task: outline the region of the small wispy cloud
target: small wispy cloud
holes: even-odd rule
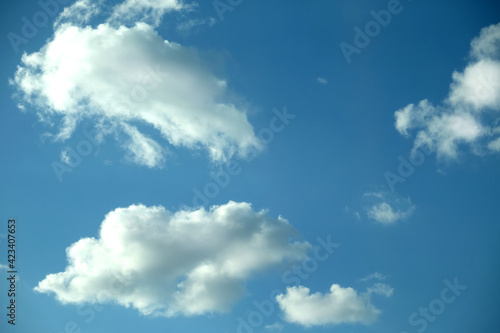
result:
[[[388,297],[392,296],[393,294],[394,289],[389,286],[389,285],[381,283],[376,283],[375,285],[367,289],[367,294],[371,295],[372,294],[376,294]]]
[[[177,27],[178,30],[182,32],[188,32],[200,27],[205,26],[211,27],[217,23],[217,19],[210,17],[211,18],[201,19],[192,19],[185,21],[181,22]]]
[[[364,193],[365,198],[366,197],[370,197],[370,196],[378,198],[383,198],[384,196],[383,192],[368,192]]]
[[[369,218],[385,225],[393,224],[395,222],[409,218],[416,208],[411,202],[410,198],[401,198],[394,195],[383,192],[368,192],[363,195],[369,197],[376,198],[376,202],[372,203],[367,210],[367,215]]]
[[[359,221],[361,220],[361,216],[359,212],[350,208],[351,207],[346,206],[345,207],[344,211],[347,213],[351,214]]]
[[[390,206],[387,202],[383,202],[378,204],[371,207],[368,212],[368,217],[377,221],[383,224],[392,224],[398,220],[407,218],[411,212],[411,210],[407,211],[402,211],[394,210],[391,205]]]
[[[263,327],[267,330],[276,331],[282,331],[284,327],[284,325],[280,322],[276,322],[274,323],[269,325],[265,325],[265,327]]]
[[[321,84],[326,85],[328,83],[327,79],[326,79],[322,77],[317,77],[316,81]]]
[[[379,272],[375,272],[363,278],[359,279],[359,281],[364,282],[366,282],[372,280],[380,280],[378,281],[384,280],[388,277],[387,276]]]

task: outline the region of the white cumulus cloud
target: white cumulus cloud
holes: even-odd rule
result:
[[[283,217],[275,219],[267,216],[266,211],[255,212],[248,203],[230,202],[224,205],[211,207],[209,211],[202,209],[194,210],[182,210],[172,213],[160,206],[149,207],[137,205],[116,209],[107,214],[101,225],[98,237],[83,238],[66,249],[68,264],[65,271],[47,275],[34,290],[43,293],[52,293],[62,303],[91,303],[114,302],[123,306],[135,308],[145,315],[161,316],[192,315],[227,311],[245,292],[243,282],[257,272],[281,263],[286,260],[299,260],[305,257],[310,245],[306,242],[292,241],[297,233]]]
[[[71,137],[81,121],[92,121],[100,132],[97,136],[112,133],[129,135],[129,141],[119,143],[129,151],[132,161],[150,167],[161,167],[165,159],[165,145],[207,151],[213,161],[224,162],[235,156],[244,157],[262,148],[262,143],[256,136],[247,118],[245,107],[238,105],[228,87],[227,81],[215,75],[202,59],[197,51],[164,39],[155,31],[153,26],[140,21],[129,26],[106,23],[95,26],[80,26],[66,22],[57,24],[54,35],[38,52],[24,54],[11,82],[17,89],[21,104],[34,106],[41,120],[51,125],[58,124],[58,132],[53,138],[63,141]],[[123,10],[132,13],[140,12],[141,8],[151,8],[161,11],[179,9],[182,4],[178,1],[127,0],[116,8],[114,13],[119,13]],[[62,15],[81,22],[81,15],[97,12],[96,4],[90,1],[81,0]],[[155,131],[162,139],[154,139],[139,130],[140,126],[150,131]],[[141,147],[146,149],[145,153],[138,153]]]
[[[354,323],[369,324],[374,322],[382,312],[371,303],[370,294],[375,293],[383,295],[388,297],[392,295],[392,289],[385,285],[376,286],[372,289],[360,294],[352,288],[348,287],[344,288],[337,284],[333,284],[330,289],[329,293],[317,293],[311,294],[309,288],[303,286],[293,287],[288,287],[285,294],[281,294],[276,297],[277,302],[284,313],[285,319],[287,322],[299,324],[308,327],[320,325],[336,325],[344,323]]]
[[[480,152],[488,148],[492,151],[497,151],[495,141],[497,137],[494,130],[486,122],[485,118],[492,115],[498,119],[497,113],[500,109],[500,23],[482,29],[479,36],[471,42],[470,62],[462,72],[456,71],[452,74],[452,81],[449,94],[445,101],[442,105],[432,105],[429,101],[424,100],[415,105],[411,104],[395,112],[395,127],[402,135],[409,137],[412,130],[416,131],[415,138],[414,150],[424,145],[435,151],[439,157],[456,159],[461,146],[466,145],[470,146],[474,152]],[[484,140],[491,142],[486,145],[482,144]]]

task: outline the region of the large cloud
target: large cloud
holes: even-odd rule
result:
[[[160,143],[139,130],[139,125],[154,128],[173,146],[207,150],[214,161],[226,161],[234,155],[244,157],[251,152],[263,147],[247,118],[245,109],[233,101],[225,80],[218,77],[205,65],[195,50],[164,40],[148,23],[138,22],[131,27],[109,23],[84,27],[65,22],[56,24],[55,35],[38,52],[23,55],[21,63],[11,83],[18,87],[21,103],[34,105],[41,119],[52,124],[60,121],[60,128],[55,140],[65,140],[69,138],[82,120],[92,120],[101,131],[100,136],[104,133],[127,134],[131,140],[121,145],[129,149],[133,161],[150,167],[161,166],[164,160],[165,149],[159,149]],[[176,1],[128,1],[115,8],[114,14],[123,11],[134,13],[151,5],[153,12],[177,9],[181,5]],[[84,15],[98,12],[94,2],[80,1],[62,14],[81,22],[89,20]],[[147,146],[147,152],[138,154],[136,147]]]
[[[411,130],[417,130],[414,149],[424,145],[436,151],[439,157],[456,158],[461,145],[467,144],[477,153],[481,153],[485,150],[498,151],[498,128],[493,128],[484,123],[492,117],[498,121],[498,111],[500,111],[500,23],[482,29],[480,35],[471,42],[471,60],[463,72],[453,72],[449,95],[443,105],[433,105],[426,99],[415,105],[411,104],[395,112],[396,123],[395,127],[403,135],[409,138]]]
[[[356,323],[369,324],[376,320],[381,311],[372,304],[370,298],[370,294],[379,294],[388,297],[392,295],[393,289],[384,284],[378,283],[364,293],[358,294],[357,291],[350,287],[344,288],[337,284],[333,284],[330,289],[330,292],[325,294],[319,293],[310,294],[309,288],[303,286],[293,287],[288,287],[286,293],[278,295],[276,299],[285,316],[286,321],[292,323],[296,323],[307,327],[319,325],[335,325],[345,323]]]
[[[234,302],[244,294],[242,282],[256,272],[288,260],[298,260],[304,258],[310,246],[307,242],[290,241],[297,233],[282,216],[277,219],[269,218],[264,211],[255,212],[248,203],[230,202],[226,205],[214,206],[208,212],[202,208],[196,211],[182,210],[172,214],[160,206],[148,207],[141,205],[133,205],[127,208],[119,208],[107,214],[101,226],[98,238],[84,238],[67,248],[68,265],[63,272],[47,275],[34,290],[45,293],[54,293],[57,299],[64,303],[103,302],[113,301],[121,305],[137,308],[142,314],[169,316],[180,314],[189,315],[227,311]]]

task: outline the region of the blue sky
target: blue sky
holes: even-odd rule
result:
[[[40,1],[2,3],[2,103],[0,141],[1,218],[0,246],[6,255],[7,219],[17,219],[18,282],[16,326],[9,325],[3,313],[1,332],[104,332],[145,330],[151,332],[403,332],[496,331],[499,326],[495,312],[498,296],[499,265],[500,149],[500,11],[496,1],[286,1],[277,2],[225,0],[215,1]],[[2,304],[7,304],[7,279],[1,278]]]

